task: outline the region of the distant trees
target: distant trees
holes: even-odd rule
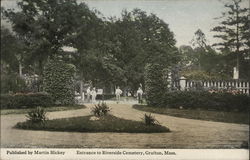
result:
[[[227,11],[222,13],[222,17],[220,17],[221,21],[219,25],[215,27],[211,30],[217,33],[214,37],[221,39],[221,42],[213,44],[215,45],[213,46],[218,46],[222,53],[224,54],[228,54],[230,57],[232,65],[236,66],[239,71],[241,67],[245,68],[239,64],[243,62],[247,59],[244,58],[249,58],[249,25],[249,9],[247,8],[241,7],[241,4],[242,0],[232,0],[231,2],[227,3],[224,5],[227,10]],[[240,76],[243,77],[248,72],[241,72]]]
[[[208,44],[205,34],[203,33],[201,29],[199,29],[194,33],[194,37],[191,41],[191,45],[193,46],[180,46],[179,49],[180,54],[181,53],[182,57],[181,66],[179,66],[179,67],[182,72],[182,74],[188,78],[192,77],[196,79],[227,79],[231,77],[232,73],[232,68],[227,64],[228,58],[224,55],[219,53]]]

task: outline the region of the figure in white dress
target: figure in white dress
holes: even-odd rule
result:
[[[115,91],[117,103],[120,101],[120,95],[122,94],[122,90],[118,87],[120,86],[118,86]]]
[[[91,92],[92,99],[92,103],[95,103],[96,101],[96,97],[97,93],[95,88],[94,86]]]
[[[142,103],[142,99],[143,91],[141,87],[139,87],[137,91],[137,96],[139,104],[140,103]]]
[[[87,102],[91,102],[90,101],[91,92],[90,87],[88,87],[86,92],[87,98]]]

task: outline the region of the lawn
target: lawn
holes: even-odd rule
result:
[[[249,124],[249,113],[247,112],[242,113],[238,112],[234,112],[214,111],[203,110],[193,109],[180,109],[170,108],[156,107],[152,107],[144,105],[134,105],[133,108],[143,111],[161,114],[178,117],[193,119],[205,120],[210,121],[223,122],[230,123],[245,124]]]
[[[99,120],[90,120],[96,117],[92,116],[88,116],[78,117],[66,118],[60,119],[48,120],[43,124],[36,123],[32,123],[29,121],[16,123],[18,124],[14,127],[21,129],[40,130],[55,131],[76,132],[116,132],[137,133],[150,133],[165,132],[169,132],[170,130],[166,127],[157,124],[153,125],[146,125],[142,122],[127,120],[115,117],[111,115],[101,116]]]
[[[44,109],[48,112],[60,111],[71,110],[80,109],[87,108],[83,105],[75,105],[71,106],[59,106],[47,107]],[[25,114],[34,109],[30,108],[26,108],[28,109],[1,109],[0,112],[1,110],[1,115],[14,114]]]

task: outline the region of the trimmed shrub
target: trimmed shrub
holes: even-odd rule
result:
[[[50,106],[54,104],[54,102],[52,98],[49,94],[40,92],[41,93],[25,93],[27,94],[21,93],[10,95],[1,95],[1,109],[5,109],[24,108],[33,108],[39,106],[43,106],[45,107]]]
[[[75,66],[70,64],[67,64],[63,62],[59,61],[51,61],[45,66],[44,75],[44,90],[50,94],[54,100],[56,104],[65,105],[75,104],[74,103],[74,86],[73,79],[75,71]]]
[[[160,106],[164,105],[162,103],[164,98],[164,94],[167,90],[166,91],[167,84],[165,84],[164,80],[163,71],[163,67],[158,64],[147,64],[145,67],[145,87],[146,99],[147,103],[151,106]]]
[[[171,92],[167,92],[165,93],[164,102],[165,106],[173,108],[180,108],[180,107],[196,109],[198,108],[210,110],[227,111],[238,111],[242,112],[245,111],[249,111],[250,105],[250,96],[244,95],[245,94],[241,94],[221,93],[211,93],[204,91],[175,91]]]

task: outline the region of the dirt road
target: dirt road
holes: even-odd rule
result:
[[[206,121],[187,119],[157,114],[153,114],[158,121],[163,125],[169,127],[172,132],[168,133],[139,134],[131,133],[89,133],[67,132],[60,132],[38,131],[14,129],[13,126],[18,122],[25,121],[25,115],[22,114],[18,115],[1,115],[1,147],[3,148],[7,147],[38,148],[48,147],[69,148],[134,148],[187,148],[185,149],[194,148],[239,148],[243,141],[248,141],[249,137],[249,125],[245,125]],[[120,104],[110,103],[112,110],[111,114],[122,118],[140,121],[145,112],[133,109],[131,104]],[[50,112],[47,116],[51,119],[89,115],[92,104],[87,104],[87,108],[85,109],[55,112]]]

